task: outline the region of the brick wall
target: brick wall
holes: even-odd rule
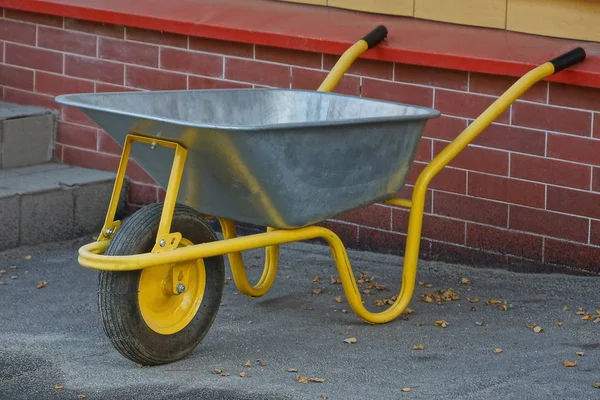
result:
[[[558,265],[599,272],[600,240],[600,90],[543,82],[529,91],[433,180],[428,195],[423,229],[422,256],[455,261],[546,271]],[[3,9],[0,25],[0,82],[3,100],[45,106],[60,111],[56,150],[57,159],[66,163],[115,171],[121,148],[76,109],[62,108],[53,101],[53,96],[65,93],[96,91],[271,87],[316,89],[337,58],[332,56],[196,38]],[[442,112],[443,117],[429,122],[404,194],[409,196],[417,175],[432,158],[513,82],[512,78],[364,60],[359,60],[342,80],[336,92],[433,107]],[[403,209],[381,205],[373,205],[322,223],[339,233],[349,247],[402,254],[408,215]],[[130,203],[135,207],[162,199],[162,190],[134,163],[128,172],[131,179]]]

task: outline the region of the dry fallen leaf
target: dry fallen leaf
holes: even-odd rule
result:
[[[354,337],[349,338],[345,339],[344,338],[343,342],[350,344],[358,342],[356,341],[358,340]]]
[[[341,303],[342,301],[342,297],[341,295],[334,298],[334,299],[337,303]]]
[[[333,278],[332,276],[331,281],[331,283],[334,284],[341,284],[341,279],[337,278]]]
[[[449,324],[448,325],[447,321],[443,320],[437,320],[439,321],[435,321],[435,326],[439,326],[443,328],[446,328]]]
[[[557,321],[556,324],[557,327],[561,327],[565,324],[563,322],[559,321]]]
[[[341,312],[343,313],[347,313],[347,310],[346,309],[342,309]]]
[[[40,289],[45,287],[46,285],[47,287],[48,282],[44,281],[39,281],[37,285],[37,288]]]
[[[64,389],[64,386],[62,385],[56,385],[55,388],[56,390],[60,390]]]
[[[409,387],[405,387],[400,390],[403,392],[411,392],[411,388]]]
[[[446,290],[442,295],[442,299],[446,301],[453,301],[458,300],[460,299],[460,295],[450,288],[451,289]]]
[[[324,400],[328,400],[328,396],[324,394],[323,393],[322,398]]]
[[[230,374],[220,369],[215,369],[211,372],[214,374],[226,377],[227,376],[231,375]]]
[[[507,310],[507,306],[505,305],[501,305],[500,307],[499,305],[499,310],[501,311],[505,311]]]
[[[264,366],[263,367],[267,365],[266,361],[262,360],[258,359],[260,360],[257,360],[257,362],[260,366]]]
[[[599,316],[592,322],[596,323],[600,323],[600,316]]]
[[[470,279],[469,279],[465,277],[464,276],[461,280],[462,285],[463,284],[468,285],[471,283]]]
[[[0,270],[0,275],[6,274],[7,272],[7,270],[3,269],[5,270]]]
[[[543,328],[540,326],[536,326],[538,325],[534,326],[533,330],[535,333],[539,333],[543,332]]]
[[[30,255],[28,255],[24,257],[26,260],[29,260],[33,257]]]
[[[10,268],[10,269],[14,269],[12,270],[17,269],[17,266],[16,265],[12,265]]]
[[[501,301],[496,299],[490,299],[485,302],[486,307],[488,305],[502,304],[501,303]]]
[[[426,325],[426,322],[422,321],[416,324],[417,327],[421,327]]]
[[[239,376],[243,378],[247,376],[245,372],[241,372],[240,371]]]
[[[588,321],[592,321],[593,319],[594,318],[590,315],[586,315],[580,318],[583,320]]]
[[[251,361],[249,360],[247,360],[244,365],[244,367],[251,367],[252,365]]]
[[[286,372],[297,372],[299,371],[295,368],[288,368],[287,367]]]
[[[427,284],[425,284],[424,287],[427,288],[432,288],[433,286],[433,284],[429,283]]]
[[[470,311],[471,310],[472,311],[476,311],[477,309],[475,306],[471,307]]]
[[[593,384],[593,388],[600,389],[600,382],[597,382]]]
[[[407,307],[403,313],[409,315],[414,314],[415,312],[415,310]],[[394,300],[395,302],[395,297]]]
[[[309,306],[305,306],[305,309],[308,310],[313,310],[313,307]]]
[[[493,350],[493,352],[496,356],[497,355],[503,352],[503,350],[499,348],[497,348]]]
[[[319,282],[320,279],[318,275],[316,275],[314,276],[312,281],[315,282]]]
[[[363,293],[364,294],[368,296],[371,295],[371,291],[368,289],[366,289],[362,291]]]
[[[77,397],[79,399],[83,399],[87,397],[83,394],[78,394]]]
[[[584,352],[576,352],[576,355],[582,357],[584,356]]]
[[[418,344],[414,346],[413,345],[413,350],[424,350],[424,345],[422,344]]]
[[[476,322],[474,323],[478,326],[485,326],[485,324],[482,320],[482,322]]]
[[[322,290],[317,288],[315,289],[313,289],[312,292],[316,295],[317,295],[321,294]]]
[[[468,297],[467,300],[471,303],[478,303],[479,301],[479,297],[476,297],[472,298]]]
[[[568,311],[569,309],[567,305],[566,305],[563,307],[563,311]]]
[[[325,379],[319,378],[309,378],[305,376],[297,376],[296,380],[301,383],[305,383],[304,384],[311,382],[317,383],[321,383],[325,382]]]
[[[423,299],[424,302],[431,303],[433,302],[433,298],[432,296],[428,294],[424,294],[422,299]]]
[[[563,363],[564,367],[575,367],[577,366],[577,362],[570,361],[566,361]]]
[[[11,276],[11,279],[15,280],[18,279],[18,276]]]

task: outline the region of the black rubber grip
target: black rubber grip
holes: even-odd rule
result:
[[[586,59],[586,53],[584,49],[580,47],[578,47],[560,56],[555,58],[550,61],[554,66],[555,70],[555,73],[559,72],[563,70],[581,62]]]
[[[386,26],[380,25],[374,29],[369,33],[362,38],[368,45],[369,50],[374,47],[383,41],[387,36],[388,32]]]

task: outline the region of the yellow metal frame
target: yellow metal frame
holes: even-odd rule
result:
[[[554,66],[549,61],[532,70],[517,81],[440,153],[432,161],[421,173],[416,181],[411,200],[394,198],[384,202],[389,205],[410,208],[410,213],[401,286],[396,301],[387,309],[381,312],[370,312],[363,304],[345,247],[339,237],[329,229],[315,226],[286,230],[267,228],[267,232],[238,238],[233,221],[219,218],[225,240],[176,248],[181,236],[177,233],[170,233],[170,226],[185,162],[185,149],[177,143],[134,135],[127,135],[112,197],[103,232],[97,242],[83,246],[79,253],[79,262],[82,266],[99,270],[128,271],[228,254],[232,270],[233,279],[240,292],[253,297],[263,296],[271,287],[275,280],[278,266],[279,245],[292,242],[321,238],[329,244],[342,284],[348,302],[353,311],[364,321],[374,324],[386,323],[395,319],[406,309],[413,295],[415,284],[426,191],[430,181],[474,139],[518,98],[534,84],[554,73]],[[155,247],[151,253],[126,256],[103,256],[113,232],[118,228],[118,221],[113,221],[119,194],[123,181],[132,141],[175,148],[175,157],[167,189],[163,212]],[[345,52],[320,87],[319,91],[332,91],[352,63],[369,48],[365,40],[360,40]],[[265,266],[260,280],[254,286],[249,282],[240,252],[265,247]],[[162,240],[167,242],[161,247]]]

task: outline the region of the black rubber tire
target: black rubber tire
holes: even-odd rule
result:
[[[101,271],[99,277],[99,307],[104,330],[113,345],[122,355],[135,362],[144,366],[152,366],[170,363],[185,358],[197,347],[211,327],[221,303],[224,281],[224,262],[223,255],[204,259],[206,274],[206,287],[200,308],[190,323],[183,329],[175,334],[167,335],[156,333],[145,322],[140,312],[138,300],[138,288],[141,271],[114,272],[110,271]],[[116,233],[105,253],[107,255],[129,255],[150,252],[154,245],[162,210],[162,202],[143,207],[124,221],[121,227]],[[189,207],[177,203],[173,218],[171,232],[180,232],[183,237],[195,244],[219,240],[206,220],[197,212]]]

